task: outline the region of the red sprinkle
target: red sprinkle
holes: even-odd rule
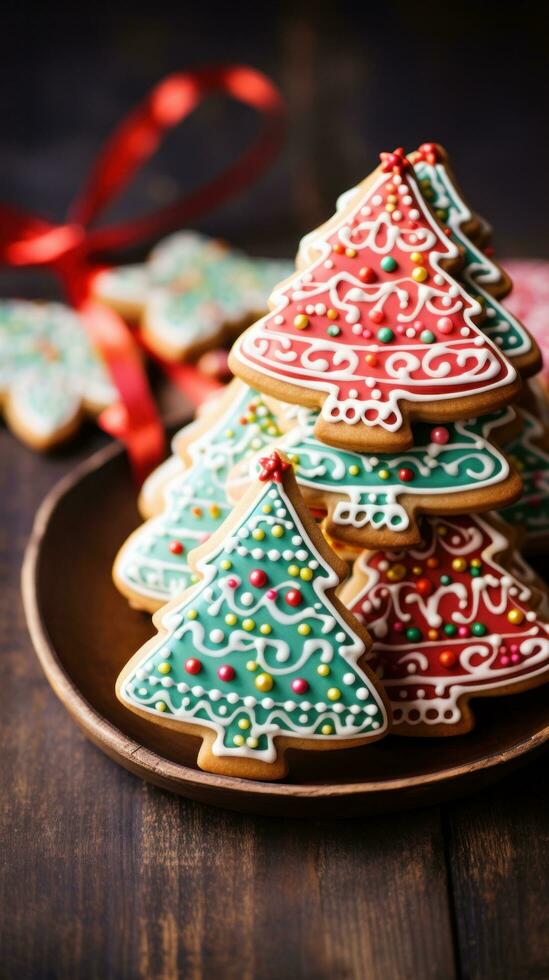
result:
[[[184,548],[181,542],[176,540],[172,540],[169,545],[169,549],[171,553],[175,555],[179,555],[183,553]]]

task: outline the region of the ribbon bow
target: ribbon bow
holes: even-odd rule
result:
[[[91,340],[102,356],[120,395],[120,402],[105,410],[98,420],[104,429],[125,442],[139,483],[164,454],[164,434],[135,339],[124,321],[113,311],[94,301],[90,295],[91,284],[98,268],[91,255],[109,253],[178,228],[214,208],[244,188],[271,163],[280,145],[284,126],[283,104],[277,88],[261,73],[244,65],[225,65],[172,74],[164,79],[124,118],[101,150],[79,195],[70,207],[66,223],[53,224],[37,216],[0,203],[0,262],[13,266],[46,266],[59,278],[69,301],[79,310]],[[184,120],[211,92],[222,92],[255,109],[264,119],[255,141],[225,171],[171,205],[136,219],[100,228],[90,228],[93,221],[124,189],[135,174],[156,151],[166,133]]]

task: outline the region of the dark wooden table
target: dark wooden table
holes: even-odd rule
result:
[[[36,508],[54,482],[104,441],[90,428],[69,453],[44,460],[21,447],[0,425],[0,636],[3,671],[0,701],[0,977],[12,980],[151,980],[208,978],[417,980],[460,977],[505,980],[549,978],[549,785],[546,754],[483,794],[444,806],[347,822],[274,821],[204,808],[141,783],[88,744],[51,691],[35,659],[25,627],[19,589],[20,562]],[[546,20],[539,5],[506,6],[424,4],[419,14],[409,4],[379,5],[300,3],[246,6],[245,16],[235,23],[233,5],[176,5],[133,2],[127,13],[100,2],[67,14],[43,4],[27,22],[22,2],[6,8],[0,103],[5,147],[0,174],[2,197],[60,219],[99,145],[122,115],[163,73],[205,60],[246,60],[275,75],[290,103],[290,136],[284,156],[262,185],[206,221],[205,228],[261,253],[289,254],[300,235],[330,214],[334,197],[373,167],[379,149],[431,139],[446,141],[465,185],[497,226],[501,252],[547,254],[547,182],[531,169],[548,153]],[[212,143],[205,144],[201,126],[177,137],[126,197],[126,214],[159,204],[200,176],[205,145],[213,158],[242,144],[244,129],[224,126],[206,110]],[[24,280],[13,278],[1,292],[12,295]],[[25,273],[25,292],[42,294]]]
[[[19,591],[20,562],[37,505],[56,480],[104,441],[90,428],[70,452],[50,458],[36,457],[0,430],[1,569],[0,614],[3,671],[0,722],[1,763],[0,852],[0,977],[5,978],[86,978],[159,978],[287,978],[395,980],[402,978],[545,978],[549,976],[549,847],[547,754],[477,797],[437,807],[361,820],[304,822],[244,816],[203,807],[152,788],[116,766],[85,740],[51,691],[35,659],[24,622]]]

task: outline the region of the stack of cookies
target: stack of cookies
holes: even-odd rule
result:
[[[466,206],[441,146],[426,143],[407,157],[402,149],[381,154],[381,165],[365,181],[339,199],[335,216],[300,242],[295,272],[273,291],[270,312],[237,339],[229,361],[236,378],[174,441],[174,455],[144,486],[140,500],[146,523],[125,543],[115,562],[114,579],[134,607],[154,612],[158,635],[133,657],[118,679],[120,701],[174,738],[203,737],[198,762],[205,769],[255,778],[278,778],[286,772],[285,752],[350,748],[392,733],[418,736],[463,734],[474,727],[470,698],[514,693],[549,680],[548,604],[544,588],[515,549],[541,543],[549,528],[545,490],[549,472],[547,409],[532,377],[540,368],[539,351],[523,325],[500,304],[512,283],[491,256],[489,226]]]

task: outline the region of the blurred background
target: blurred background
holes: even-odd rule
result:
[[[119,6],[97,2],[80,7],[78,14],[55,4],[36,6],[11,1],[3,15],[0,105],[3,131],[0,179],[0,197],[60,221],[100,145],[124,113],[165,73],[219,60],[247,62],[269,74],[281,88],[290,112],[286,147],[273,168],[246,193],[201,222],[199,227],[259,254],[292,255],[299,237],[331,214],[336,196],[375,167],[379,150],[402,144],[410,151],[420,142],[433,139],[446,145],[467,197],[494,225],[497,254],[548,256],[549,182],[547,178],[549,81],[547,68],[549,15],[539,4],[404,2],[362,4],[346,0],[330,3],[167,3],[161,0]],[[111,214],[121,217],[166,203],[235,156],[256,123],[251,111],[214,97],[169,137],[160,151]],[[14,272],[2,273],[4,285],[13,288]]]

